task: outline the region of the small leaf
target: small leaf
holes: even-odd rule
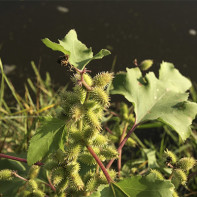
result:
[[[68,33],[64,38],[63,40],[59,40],[59,44],[52,42],[47,38],[46,38],[42,40],[45,45],[53,50],[60,51],[64,53],[65,54],[69,55],[69,63],[75,67],[82,70],[89,62],[95,59],[100,59],[110,54],[110,51],[109,51],[105,49],[100,50],[100,52],[93,56],[92,48],[87,48],[85,44],[84,44],[80,41],[78,39],[76,31],[73,29],[68,32]]]
[[[190,126],[197,113],[197,104],[192,102],[187,101],[188,97],[188,93],[184,93],[190,86],[189,80],[184,77],[174,68],[172,64],[168,63],[162,63],[160,71],[160,75],[159,79],[156,78],[153,72],[149,72],[144,78],[139,68],[127,69],[127,73],[121,73],[117,75],[113,81],[113,88],[111,91],[112,94],[120,94],[124,95],[126,99],[134,104],[134,108],[136,116],[136,125],[149,120],[154,120],[158,119],[172,127],[181,137],[184,141],[190,135],[191,131]],[[186,85],[180,85],[178,84],[185,84]]]
[[[59,119],[48,117],[46,119],[41,127],[38,132],[34,135],[30,141],[30,145],[28,151],[27,157],[28,165],[31,165],[45,157],[50,153],[60,148],[63,148],[63,138],[65,137],[64,133],[65,131],[64,129],[65,125],[65,121]]]
[[[149,168],[155,168],[159,167],[156,160],[156,153],[155,155],[156,151],[155,150],[147,149],[143,149],[148,159],[148,164]]]

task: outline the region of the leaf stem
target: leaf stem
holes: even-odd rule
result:
[[[136,119],[133,126],[126,136],[122,141],[119,146],[117,150],[118,152],[119,154],[121,150],[122,152],[122,149],[128,139],[135,129],[139,124],[136,124]],[[107,164],[106,169],[109,169],[113,163],[115,159],[115,158],[111,160],[109,160],[111,161]]]
[[[109,184],[113,181],[112,180],[105,167],[99,158],[91,147],[87,145],[88,146],[86,146],[89,151],[96,161],[98,165],[99,165],[105,176]]]
[[[27,160],[22,158],[12,156],[0,153],[0,158],[4,158],[18,161],[22,162],[27,163]],[[40,166],[44,165],[44,164],[40,162],[37,162],[33,165],[37,165]]]
[[[19,175],[14,171],[11,173],[16,177],[22,180],[27,182],[29,180]]]

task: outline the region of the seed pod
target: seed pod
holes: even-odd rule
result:
[[[105,146],[108,142],[108,138],[107,137],[102,135],[103,134],[98,134],[94,140],[92,144],[95,146],[101,147]]]
[[[92,89],[90,93],[92,99],[98,103],[102,106],[109,107],[110,103],[109,102],[109,97],[106,92],[102,89],[98,87],[96,87]]]
[[[28,173],[28,179],[33,179],[37,177],[40,170],[40,166],[34,165],[32,165]]]
[[[98,74],[93,78],[93,80],[94,86],[96,87],[105,88],[110,82],[111,84],[111,82],[113,78],[113,73],[103,72]]]
[[[77,173],[71,173],[73,174],[69,174],[70,182],[72,187],[73,187],[77,190],[82,190],[84,188],[84,184],[79,174]]]
[[[5,170],[1,170],[0,173],[0,180],[12,180],[13,178],[12,171],[8,169],[3,169]]]
[[[33,192],[33,191],[38,189],[38,185],[36,181],[34,179],[30,179],[28,182],[28,186],[29,190]]]
[[[118,153],[117,150],[111,147],[107,147],[103,148],[100,152],[101,156],[102,155],[107,159],[117,158],[118,157]]]
[[[89,139],[90,141],[95,139],[96,137],[99,133],[99,131],[95,128],[91,128],[89,127],[84,130],[84,135],[83,133],[84,138],[88,143]]]
[[[86,187],[86,191],[90,191],[91,192],[96,190],[99,185],[98,179],[95,177],[91,178],[87,181]]]
[[[33,197],[45,197],[45,193],[40,190],[37,190],[33,191]]]
[[[74,88],[74,92],[77,94],[81,104],[83,104],[86,98],[87,92],[84,88],[78,85],[77,84]]]
[[[59,167],[55,169],[52,173],[52,177],[53,183],[54,185],[58,185],[65,177],[66,176],[65,169],[63,167]]]
[[[77,105],[73,105],[70,109],[69,115],[72,119],[72,120],[76,122],[77,121],[78,121],[83,117],[84,111],[83,106],[80,104],[75,104]]]
[[[185,185],[187,180],[187,176],[185,172],[181,169],[175,169],[173,172],[173,178],[177,179],[178,180],[180,184]]]
[[[193,168],[194,164],[195,166],[196,160],[194,158],[190,157],[185,157],[181,159],[177,162],[179,163],[176,165],[185,171],[188,171]]]
[[[96,115],[92,110],[88,110],[87,112],[86,110],[85,116],[85,120],[89,126],[93,128],[94,129],[100,130],[101,128],[100,122],[97,116]]]
[[[50,159],[46,161],[44,165],[44,168],[48,170],[51,170],[57,167],[58,165],[58,161],[53,159]]]
[[[68,147],[66,151],[67,159],[70,161],[77,158],[79,154],[81,151],[81,146],[79,145],[74,145],[76,146],[72,146]]]
[[[75,162],[71,162],[66,165],[66,169],[69,174],[76,173],[78,173],[80,169],[80,167],[79,163]]]
[[[157,170],[153,169],[152,168],[150,172],[156,175],[156,177],[160,180],[164,180],[164,178],[162,174]]]
[[[57,188],[56,188],[58,192],[58,193],[62,193],[65,192],[66,188],[67,189],[69,185],[69,181],[66,177],[66,179],[63,179],[60,184],[58,184]],[[64,194],[64,196],[65,196],[65,195]]]
[[[167,149],[166,150],[165,152],[164,152],[166,156],[166,157],[170,157],[171,159],[172,164],[175,164],[177,162],[177,158],[175,154]]]
[[[96,163],[96,162],[94,158],[92,157],[93,156],[88,153],[84,153],[80,155],[79,160],[80,161],[85,164],[89,165],[89,166],[97,164]]]

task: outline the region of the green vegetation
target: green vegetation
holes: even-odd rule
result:
[[[53,88],[48,72],[44,81],[32,61],[32,67],[36,76],[36,82],[28,78],[25,87],[25,93],[24,97],[19,96],[14,87],[3,71],[3,67],[1,61],[0,119],[1,130],[0,143],[0,196],[19,197],[29,196],[48,197],[77,197],[81,196],[100,197],[170,197],[197,196],[197,170],[196,165],[197,143],[196,124],[195,119],[197,112],[197,94],[195,86],[175,68],[173,64],[162,61],[158,79],[153,72],[148,72],[154,61],[145,59],[141,64],[118,73],[102,72],[94,76],[90,76],[90,70],[86,69],[87,64],[93,60],[100,59],[111,53],[104,48],[94,56],[91,48],[87,48],[83,43],[78,40],[76,32],[72,29],[59,43],[55,43],[46,38],[42,40],[45,45],[53,50],[63,52],[63,56],[59,57],[59,62],[62,66],[69,67],[73,84],[72,90],[67,90],[67,85],[56,93]],[[114,103],[110,102],[110,95],[119,94],[125,97],[125,102]],[[10,107],[4,97],[9,88],[16,102]],[[149,136],[148,132],[151,132],[156,129],[155,135],[157,139],[156,144]],[[139,137],[138,133],[144,133],[146,129],[146,136]]]

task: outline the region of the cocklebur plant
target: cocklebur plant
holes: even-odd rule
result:
[[[48,116],[42,119],[40,127],[30,141],[27,157],[27,161],[28,165],[32,166],[26,179],[15,173],[15,177],[19,177],[25,182],[18,188],[18,196],[69,196],[76,197],[80,196],[123,197],[134,196],[142,197],[147,196],[158,197],[171,197],[176,195],[172,179],[166,180],[159,171],[153,170],[146,176],[137,175],[133,176],[127,175],[123,177],[121,172],[122,168],[121,160],[122,148],[126,145],[133,147],[142,146],[143,148],[143,144],[133,132],[137,128],[147,122],[153,121],[160,121],[166,124],[177,132],[183,140],[187,139],[191,132],[190,126],[197,113],[197,104],[189,101],[187,91],[191,85],[190,81],[181,75],[178,71],[172,64],[166,62],[162,62],[158,79],[152,71],[143,76],[140,68],[145,71],[152,66],[152,60],[143,61],[139,67],[131,68],[127,68],[127,72],[121,72],[115,75],[108,72],[102,72],[93,77],[91,76],[90,72],[86,67],[89,62],[95,59],[99,59],[111,53],[107,50],[103,49],[94,56],[92,50],[78,40],[75,30],[70,30],[63,40],[59,40],[59,44],[52,42],[48,39],[43,39],[44,44],[53,50],[60,51],[64,54],[58,61],[63,66],[67,66],[72,74],[71,79],[73,83],[73,89],[69,91],[67,90],[60,93],[61,100],[56,117]],[[131,107],[122,102],[118,112],[113,112],[109,110],[110,103],[109,92],[112,94],[121,94],[131,103]],[[169,156],[173,162],[179,166],[173,176],[181,177],[180,172],[183,168],[187,171],[191,168],[192,159],[182,159],[182,161],[177,163],[176,157]],[[45,180],[42,179],[38,176],[44,172],[46,173]],[[118,160],[117,168],[113,165],[114,160]],[[133,168],[130,170],[134,174],[139,171]],[[187,180],[182,175],[183,182]],[[146,165],[146,160],[143,165]],[[35,167],[37,165],[42,167]]]

